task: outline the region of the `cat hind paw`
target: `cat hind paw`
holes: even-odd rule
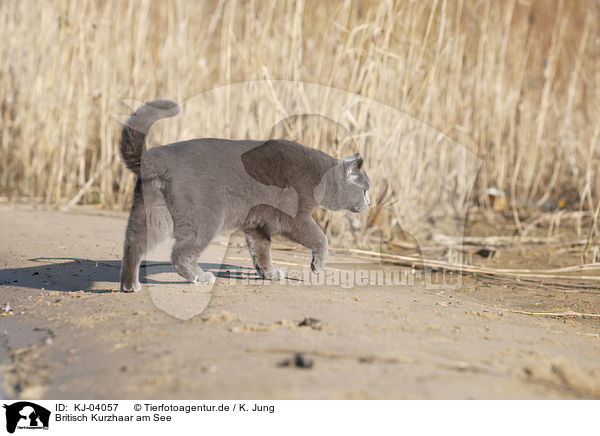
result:
[[[193,283],[197,285],[202,284],[212,284],[216,281],[216,277],[212,273],[208,272],[202,272],[202,273],[195,277],[193,281]]]
[[[129,293],[136,292],[140,291],[142,287],[140,283],[136,282],[131,284],[127,284],[121,283],[120,288],[121,292]]]
[[[284,276],[284,274],[282,270],[273,268],[273,269],[267,271],[263,270],[259,271],[259,275],[263,278],[269,280],[275,280],[273,281],[281,280]]]

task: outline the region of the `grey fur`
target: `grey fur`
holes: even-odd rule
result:
[[[337,159],[317,150],[284,140],[253,141],[206,138],[170,144],[145,151],[145,138],[152,123],[158,119],[175,115],[180,110],[176,104],[167,100],[155,100],[140,107],[124,126],[121,142],[121,154],[127,166],[138,174],[132,209],[128,223],[121,274],[121,290],[136,291],[141,288],[138,275],[141,261],[147,251],[170,236],[175,238],[171,259],[177,272],[191,282],[212,283],[215,279],[212,274],[201,270],[196,263],[198,257],[218,232],[240,229],[245,233],[247,244],[257,272],[264,278],[277,280],[282,277],[281,271],[274,268],[271,261],[270,244],[272,235],[280,234],[311,249],[313,254],[311,269],[317,273],[323,269],[327,255],[328,240],[311,215],[317,204],[331,210],[363,211],[369,206],[368,191],[371,183],[362,169],[363,160],[357,155],[344,159]]]

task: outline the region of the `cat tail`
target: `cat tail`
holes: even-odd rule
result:
[[[141,171],[141,164],[142,154],[146,148],[145,142],[147,134],[154,122],[164,118],[172,117],[176,115],[180,112],[180,108],[178,104],[169,100],[156,99],[146,103],[138,108],[130,117],[125,124],[122,130],[120,142],[120,150],[122,158],[127,168],[139,176]]]

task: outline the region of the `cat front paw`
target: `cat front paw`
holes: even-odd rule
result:
[[[193,283],[197,284],[212,284],[216,281],[216,277],[212,273],[208,272],[203,272],[194,278]]]
[[[311,264],[311,269],[313,273],[318,274],[323,271],[324,267],[324,261],[313,257]]]
[[[263,278],[268,280],[272,280],[276,281],[280,280],[284,277],[284,273],[279,269],[273,268],[269,270],[261,270],[259,271],[259,275]]]

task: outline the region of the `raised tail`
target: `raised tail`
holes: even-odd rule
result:
[[[120,146],[121,155],[126,166],[137,175],[140,175],[142,154],[146,147],[145,144],[146,137],[153,123],[161,119],[175,116],[180,112],[180,108],[178,104],[169,100],[156,99],[146,103],[137,109],[130,117],[125,124],[121,133]]]

